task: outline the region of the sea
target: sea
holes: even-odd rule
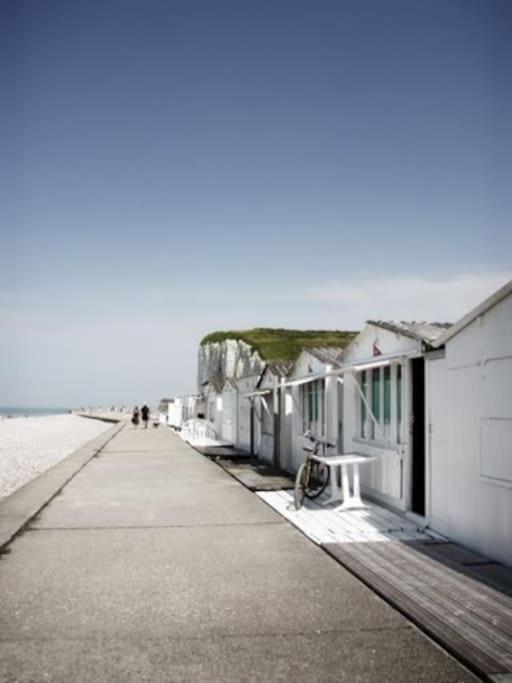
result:
[[[58,407],[54,408],[42,407],[24,407],[0,406],[0,417],[39,417],[53,415],[69,414],[70,410],[69,408]]]

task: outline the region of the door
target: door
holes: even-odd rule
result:
[[[273,399],[272,394],[267,394],[261,397],[262,404],[261,423],[261,432],[260,457],[269,463],[274,464],[274,426]]]
[[[412,476],[411,511],[421,516],[425,515],[425,394],[425,367],[424,358],[416,358],[411,360],[412,392],[411,418],[412,454]]]

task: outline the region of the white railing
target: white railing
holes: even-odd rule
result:
[[[205,421],[198,419],[190,419],[183,424],[180,436],[186,441],[192,444],[201,445],[207,445],[213,442],[218,442],[217,432]]]

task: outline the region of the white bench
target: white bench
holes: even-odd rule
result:
[[[347,453],[347,454],[332,456],[320,456],[314,455],[313,459],[330,467],[331,469],[331,495],[327,503],[343,501],[341,505],[336,508],[338,510],[345,510],[366,507],[361,499],[360,484],[359,465],[376,460],[376,456],[370,456],[357,453]],[[341,475],[342,487],[341,492],[338,484],[336,467],[341,467]],[[351,466],[352,472],[352,488],[350,485],[349,469]]]

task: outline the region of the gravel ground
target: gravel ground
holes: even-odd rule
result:
[[[10,419],[0,419],[0,497],[8,495],[100,434],[110,428],[110,424],[73,415],[56,415],[41,417],[22,417]]]

